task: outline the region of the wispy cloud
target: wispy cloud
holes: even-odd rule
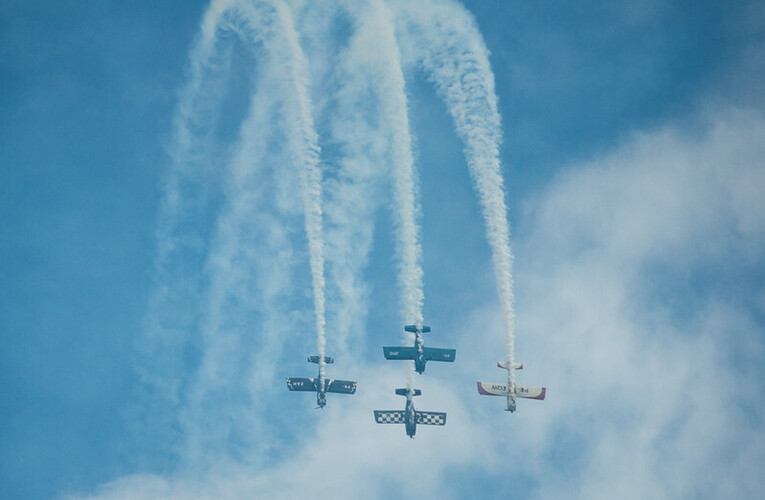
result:
[[[735,275],[763,265],[751,254],[752,245],[761,245],[764,222],[762,202],[749,198],[745,185],[764,181],[761,159],[765,120],[757,113],[732,110],[707,118],[700,132],[689,133],[674,127],[638,135],[610,155],[571,169],[530,205],[531,236],[520,249],[528,263],[519,280],[524,291],[522,331],[527,332],[526,348],[552,388],[539,424],[546,429],[541,448],[550,453],[567,453],[549,462],[538,496],[551,499],[575,491],[579,497],[669,498],[747,496],[763,487],[762,481],[736,460],[722,464],[720,456],[763,456],[765,428],[747,418],[743,394],[762,394],[763,386],[735,362],[757,328],[748,303],[730,299],[727,283]],[[574,452],[552,442],[552,438],[577,445]],[[736,199],[747,197],[746,210]],[[757,284],[748,291],[760,294]]]

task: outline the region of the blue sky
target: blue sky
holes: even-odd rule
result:
[[[310,395],[287,393],[283,377],[315,375],[304,359],[317,351],[308,251],[298,178],[290,151],[290,96],[279,83],[287,53],[278,35],[253,45],[241,23],[223,31],[219,49],[230,50],[230,72],[212,70],[194,95],[193,57],[206,2],[79,2],[76,7],[10,0],[0,4],[0,281],[0,370],[0,498],[151,498],[290,497],[320,485],[319,497],[509,496],[520,498],[755,498],[765,490],[759,467],[765,457],[764,407],[765,239],[765,94],[765,12],[757,2],[645,2],[631,6],[558,2],[436,2],[409,9],[403,1],[341,8],[330,2],[286,2],[305,58],[310,115],[317,135],[323,192],[328,354],[337,357],[327,375],[359,381],[356,396],[332,396],[321,413]],[[549,387],[547,401],[521,401],[516,414],[503,413],[504,401],[477,395],[475,380],[503,380],[494,363],[506,356],[505,331],[484,220],[459,134],[444,99],[422,59],[452,24],[470,27],[473,17],[477,43],[487,46],[501,121],[501,162],[515,262],[515,356],[525,365],[518,382]],[[396,116],[394,102],[374,90],[390,73],[382,63],[392,47],[399,51],[419,194],[425,321],[434,328],[429,345],[457,348],[457,362],[432,366],[415,379],[420,409],[449,412],[447,427],[420,429],[412,442],[398,426],[375,426],[371,410],[404,406],[392,389],[406,385],[406,367],[382,358],[380,346],[401,342],[404,311],[396,254],[398,208],[391,185],[389,160],[398,128],[378,117]],[[361,25],[382,30],[388,8],[395,23],[395,45],[359,36]],[[184,151],[177,126],[184,109],[190,113],[194,140]],[[168,180],[180,175],[179,204],[171,208]],[[441,18],[438,28],[412,28]],[[161,247],[176,244],[163,261]]]

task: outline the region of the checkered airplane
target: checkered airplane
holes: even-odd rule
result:
[[[412,402],[413,397],[421,395],[421,391],[417,389],[410,390],[406,389],[396,389],[396,394],[406,396],[407,399],[404,411],[390,410],[378,410],[374,411],[375,421],[380,424],[405,424],[406,434],[412,439],[416,432],[416,424],[444,426],[446,421],[446,412],[436,412],[416,411]]]

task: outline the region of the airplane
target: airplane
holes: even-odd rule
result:
[[[291,391],[308,391],[317,393],[317,408],[323,408],[326,404],[326,393],[354,394],[356,390],[356,382],[343,380],[325,379],[320,361],[320,356],[316,356],[308,356],[308,362],[319,364],[319,375],[315,378],[286,378],[288,389]],[[324,364],[330,364],[334,363],[334,359],[329,356],[324,356]]]
[[[416,432],[416,424],[444,426],[446,421],[446,412],[438,412],[416,411],[413,404],[412,397],[421,395],[421,390],[417,389],[410,390],[406,388],[395,389],[395,394],[406,396],[407,399],[404,411],[390,410],[374,410],[375,421],[380,424],[405,424],[406,434],[412,439]]]
[[[478,391],[480,395],[507,396],[507,406],[506,411],[514,412],[516,409],[516,397],[520,397],[528,399],[544,400],[546,395],[546,388],[521,386],[511,381],[511,370],[519,370],[523,368],[522,364],[507,362],[498,362],[497,367],[508,370],[508,384],[498,383],[477,382]]]
[[[422,375],[425,369],[425,365],[427,361],[431,361],[454,362],[456,354],[456,349],[448,349],[424,347],[422,333],[426,333],[431,331],[430,327],[424,325],[420,328],[415,325],[405,325],[404,331],[415,333],[414,347],[383,347],[384,355],[387,360],[415,360],[415,370]]]

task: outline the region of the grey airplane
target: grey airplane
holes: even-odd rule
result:
[[[323,372],[323,366],[321,365],[319,356],[308,356],[308,362],[319,364],[319,375],[315,378],[286,378],[288,389],[291,391],[296,391],[317,392],[317,408],[323,408],[326,404],[326,393],[354,394],[356,390],[356,382],[352,381],[329,379],[325,378]],[[324,364],[332,364],[335,360],[331,357],[325,355],[324,360]]]
[[[415,325],[405,325],[404,330],[415,334],[414,347],[408,347],[401,346],[393,347],[383,347],[384,355],[387,360],[414,360],[415,364],[415,370],[422,375],[427,361],[431,361],[454,362],[456,354],[456,349],[432,348],[424,346],[424,340],[421,333],[426,333],[431,331],[430,327],[424,325],[420,328]]]

